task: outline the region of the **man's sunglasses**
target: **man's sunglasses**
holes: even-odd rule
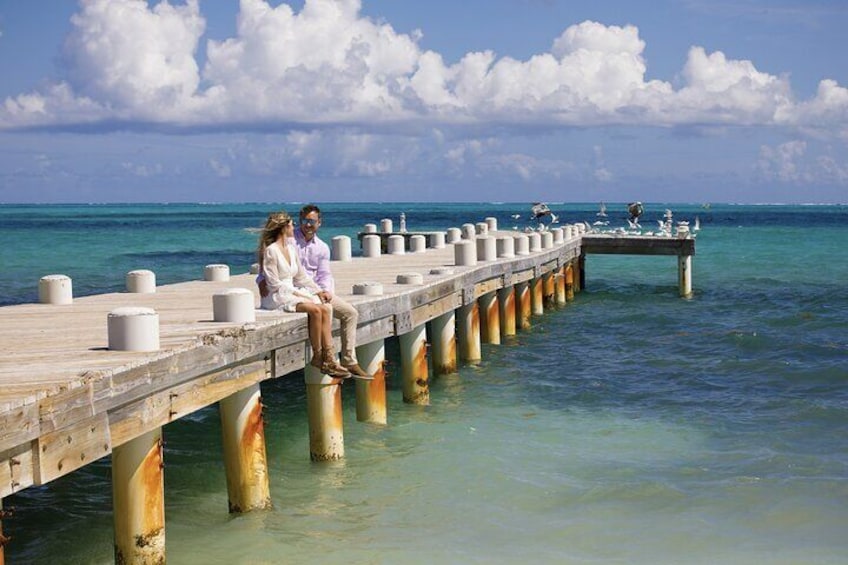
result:
[[[321,220],[317,220],[309,218],[304,218],[300,220],[302,224],[313,226],[317,225],[320,221]]]

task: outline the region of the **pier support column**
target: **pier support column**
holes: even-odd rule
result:
[[[431,359],[434,375],[440,375],[453,374],[457,372],[456,329],[456,314],[452,310],[435,318],[430,322],[431,332]]]
[[[460,359],[464,362],[472,364],[478,363],[482,360],[479,307],[475,300],[470,303],[459,308],[459,321],[458,325],[459,331],[459,353]]]
[[[565,290],[566,300],[569,302],[573,301],[575,297],[574,288],[574,273],[573,260],[565,266],[564,274],[565,286]]]
[[[530,281],[532,312],[533,315],[544,315],[544,291],[543,293],[544,284],[543,277],[537,276]]]
[[[342,407],[341,387],[338,380],[323,374],[307,362],[305,369],[306,394],[309,435],[310,457],[312,461],[322,461],[337,460],[344,457],[344,445]]]
[[[357,358],[365,371],[373,376],[375,380],[369,381],[356,379],[356,405],[357,421],[378,424],[387,424],[387,416],[385,368],[385,346],[383,340],[378,340],[370,343],[361,345],[356,348]]]
[[[555,276],[555,299],[556,305],[561,307],[567,304],[566,286],[565,273],[566,267],[563,265],[557,269]]]
[[[399,336],[402,380],[403,399],[404,403],[423,405],[429,405],[428,363],[426,353],[426,324],[421,324],[409,332]]]
[[[519,283],[514,287],[516,288],[517,300],[518,327],[523,330],[528,329],[531,325],[531,320],[532,312],[529,282],[525,281]]]
[[[501,326],[501,334],[504,336],[512,336],[516,335],[516,310],[515,287],[511,285],[499,289],[498,294],[499,310]]]
[[[220,401],[219,406],[222,428],[224,460],[226,472],[229,509],[229,513],[239,513],[268,508],[271,504],[263,418],[260,385],[256,383]]]
[[[544,306],[551,310],[555,305],[555,284],[554,271],[550,271],[542,276],[543,283],[543,300]]]
[[[162,428],[157,428],[113,449],[112,457],[113,510],[115,546],[115,562],[123,564],[144,564],[165,563],[165,529]]]
[[[586,285],[585,276],[585,269],[586,255],[582,253],[577,260],[575,264],[576,272],[574,290],[575,293],[578,293],[584,289]]]
[[[493,291],[484,295],[479,298],[479,306],[481,317],[481,339],[482,343],[493,344],[501,344],[499,305],[497,295],[497,291]]]
[[[692,288],[691,255],[678,255],[678,274],[679,292],[681,297],[688,298],[692,297]]]
[[[3,535],[2,521],[4,517],[3,507],[2,503],[2,499],[0,499],[0,565],[4,565],[5,561],[4,554],[4,548],[9,539]]]

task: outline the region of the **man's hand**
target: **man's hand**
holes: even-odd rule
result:
[[[262,280],[258,282],[259,292],[262,297],[267,297],[269,293],[267,284],[266,280],[262,279]]]
[[[327,303],[331,302],[332,298],[332,294],[329,291],[323,290],[316,294],[321,300],[323,303]]]

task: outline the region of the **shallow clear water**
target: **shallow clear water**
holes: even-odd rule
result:
[[[398,376],[389,380],[389,426],[356,423],[353,386],[344,387],[346,459],[332,464],[309,463],[303,379],[298,373],[263,385],[274,510],[235,517],[228,516],[217,409],[209,408],[166,427],[165,478],[168,559],[173,563],[848,563],[848,296],[848,207],[751,207],[714,205],[711,209],[677,206],[676,217],[700,215],[702,226],[693,263],[695,298],[677,298],[675,258],[591,256],[587,259],[587,288],[568,306],[533,319],[533,327],[500,346],[484,346],[484,363],[432,381],[430,407],[403,405]],[[124,273],[146,257],[160,278],[199,278],[204,263],[242,260],[246,271],[256,235],[244,229],[260,224],[268,205],[181,207],[171,219],[162,219],[161,207],[115,207],[118,217],[138,213],[123,240],[118,224],[85,218],[99,235],[86,239],[73,224],[59,251],[42,251],[41,228],[0,226],[0,234],[21,252],[3,251],[4,274],[24,288],[41,275],[65,269],[44,268],[58,253],[77,271],[69,275],[94,292],[122,288]],[[6,551],[9,563],[109,563],[112,559],[111,492],[108,459],[65,478],[6,499],[3,505],[17,507],[16,516],[4,522],[5,533],[16,537]],[[410,229],[444,228],[495,215],[506,228],[520,205],[371,205],[327,205],[327,238],[406,210]],[[564,221],[594,220],[594,205],[551,205]],[[30,207],[48,216],[58,209],[76,222],[78,208]],[[14,293],[3,290],[6,303],[32,300],[30,289]],[[390,340],[387,354],[397,370],[397,347]],[[648,206],[648,213],[660,216],[665,206]]]

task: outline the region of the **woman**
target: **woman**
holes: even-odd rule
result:
[[[285,212],[270,214],[260,236],[258,254],[269,293],[261,299],[261,307],[264,309],[306,313],[308,317],[308,333],[313,354],[310,364],[329,376],[336,378],[346,378],[350,376],[350,372],[336,362],[331,333],[332,315],[331,305],[322,303],[317,294],[321,289],[311,278],[300,263],[297,252],[290,241],[294,234],[294,227],[291,217]]]

